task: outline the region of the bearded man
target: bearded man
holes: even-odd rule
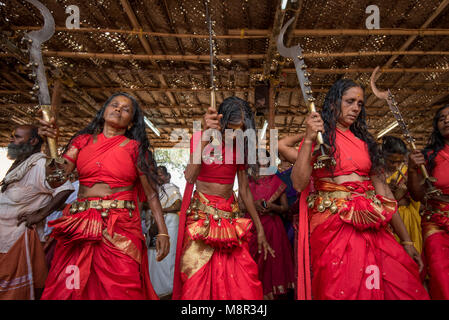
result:
[[[0,183],[1,187],[0,198],[0,300],[7,299],[37,299],[41,294],[48,271],[46,266],[45,257],[41,241],[44,242],[44,232],[45,218],[62,205],[74,189],[69,181],[56,188],[51,188],[46,179],[46,155],[40,151],[44,140],[39,135],[36,127],[29,125],[20,125],[13,131],[7,153],[9,159],[14,160],[5,177]]]

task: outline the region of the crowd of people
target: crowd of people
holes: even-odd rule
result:
[[[328,91],[320,113],[312,112],[305,119],[305,131],[279,140],[279,165],[276,172],[262,173],[269,166],[259,159],[253,164],[248,153],[252,140],[245,136],[243,146],[237,143],[235,136],[225,135],[225,129],[242,130],[255,129],[254,114],[248,102],[236,97],[225,98],[217,110],[209,108],[203,118],[202,130],[191,135],[190,158],[185,170],[186,187],[182,196],[178,187],[170,182],[171,176],[166,167],[156,164],[146,132],[142,112],[135,98],[126,93],[113,94],[86,127],[77,132],[64,148],[60,160],[49,164],[41,150],[45,138],[58,138],[58,127],[55,119],[15,128],[8,146],[8,157],[14,161],[1,183],[0,204],[0,299],[71,299],[96,300],[113,299],[236,300],[287,299],[315,299],[356,300],[449,299],[449,177],[444,170],[449,164],[449,106],[442,106],[435,114],[432,133],[425,148],[410,152],[401,138],[386,136],[379,143],[367,129],[364,88],[352,80],[340,78]],[[315,169],[317,132],[322,132],[329,156],[335,159],[335,165]],[[426,166],[441,193],[428,194],[429,184],[423,184],[422,165]],[[205,135],[211,128],[226,138],[218,147]],[[59,180],[50,183],[48,179],[57,170],[63,170]],[[237,176],[238,194],[232,189]],[[208,154],[198,162],[195,156]],[[268,150],[258,150],[264,154],[270,156]]]

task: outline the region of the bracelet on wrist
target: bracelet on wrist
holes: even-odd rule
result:
[[[401,241],[401,244],[404,245],[410,245],[414,246],[414,242],[412,241]]]
[[[160,233],[160,234],[155,235],[158,236],[165,236],[169,238],[171,237],[167,234]]]

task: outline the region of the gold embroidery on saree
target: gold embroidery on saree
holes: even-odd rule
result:
[[[181,273],[185,274],[189,278],[191,277],[206,264],[208,263],[212,256],[214,252],[214,248],[206,244],[202,240],[192,241],[190,240],[185,249],[182,255],[181,260]]]

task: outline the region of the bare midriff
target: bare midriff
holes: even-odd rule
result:
[[[332,178],[320,178],[320,180],[325,181],[332,182],[337,184],[341,184],[345,182],[358,181],[365,181],[370,179],[369,177],[365,176],[361,176],[356,173],[351,173],[353,174],[337,176]]]
[[[197,180],[196,183],[196,190],[202,193],[204,193],[210,195],[219,196],[223,198],[228,199],[233,193],[233,184],[228,184],[214,183]]]
[[[123,191],[128,191],[133,189],[133,185],[122,187],[114,188],[110,188],[109,184],[103,183],[97,183],[90,187],[80,184],[78,195],[79,198],[98,197],[103,197],[114,194],[115,193]]]

